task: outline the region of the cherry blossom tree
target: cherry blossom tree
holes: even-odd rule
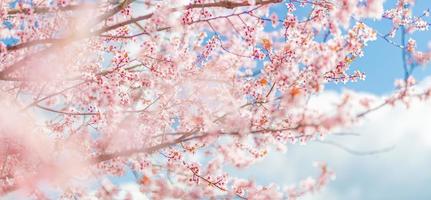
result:
[[[383,7],[383,0],[130,0],[1,0],[0,5],[1,30],[0,48],[0,196],[19,191],[35,199],[46,199],[48,195],[43,189],[52,188],[62,199],[85,199],[93,197],[104,199],[118,198],[121,187],[109,178],[132,173],[142,193],[152,199],[176,198],[181,199],[287,199],[295,199],[307,193],[319,191],[335,176],[323,161],[315,163],[320,172],[316,178],[303,180],[297,186],[259,185],[252,180],[243,179],[227,172],[228,167],[245,169],[274,151],[285,151],[288,145],[303,144],[329,136],[341,128],[354,124],[373,111],[399,103],[408,105],[411,99],[427,100],[431,95],[431,89],[416,90],[413,75],[414,69],[431,61],[431,51],[417,49],[415,40],[408,36],[415,31],[428,31],[428,10],[418,17],[413,15],[414,0],[399,0],[388,10]],[[376,40],[383,40],[401,51],[404,78],[396,81],[397,86],[392,95],[383,101],[362,98],[351,92],[332,104],[332,112],[309,107],[308,101],[324,91],[324,86],[331,82],[345,83],[365,80],[364,72],[349,70],[351,63],[364,55],[364,46]],[[366,18],[393,24],[389,33],[381,33],[367,24]],[[271,11],[270,7],[283,7],[285,13]]]

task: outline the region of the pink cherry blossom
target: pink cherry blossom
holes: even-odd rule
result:
[[[415,31],[429,31],[428,11],[420,16],[413,16],[414,0],[400,0],[392,7],[384,10],[383,0],[350,1],[306,0],[232,0],[222,1],[206,0],[120,1],[104,0],[95,2],[72,0],[42,1],[9,1],[0,2],[0,89],[0,195],[17,192],[36,199],[47,199],[46,188],[55,189],[61,199],[85,198],[116,199],[123,188],[109,178],[126,176],[132,172],[135,179],[131,180],[146,197],[153,199],[175,198],[180,199],[296,199],[308,193],[316,193],[334,179],[334,173],[324,161],[316,163],[321,175],[307,178],[293,186],[271,184],[261,185],[256,181],[228,173],[228,167],[246,170],[275,150],[284,151],[290,146],[322,139],[340,129],[358,122],[366,115],[383,107],[401,103],[407,106],[415,99],[426,101],[431,97],[431,88],[418,90],[412,72],[416,66],[431,62],[431,50],[419,49],[414,38],[407,40]],[[384,41],[402,51],[404,78],[396,81],[395,92],[382,101],[362,97],[353,92],[347,93],[329,105],[331,111],[310,106],[309,101],[325,91],[325,87],[329,82],[340,83],[366,81],[366,73],[353,61],[367,55],[365,47],[376,40]],[[379,33],[366,19],[371,19],[392,24],[387,33]],[[286,9],[285,13],[272,11],[278,6]],[[396,35],[404,39],[400,44],[392,40]],[[309,12],[306,17],[300,16],[297,11]],[[129,193],[125,198],[130,199],[133,195]]]

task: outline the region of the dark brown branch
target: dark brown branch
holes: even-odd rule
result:
[[[361,156],[373,155],[383,153],[388,152],[394,149],[395,147],[395,145],[388,147],[387,147],[380,149],[368,151],[360,151],[351,149],[339,143],[333,141],[323,140],[317,140],[317,142],[324,144],[332,145],[333,146],[341,149],[351,154]]]
[[[170,133],[170,135],[180,135],[178,138],[170,142],[166,142],[161,144],[150,147],[134,149],[113,153],[100,155],[95,158],[91,160],[91,163],[97,164],[97,163],[110,160],[115,158],[131,156],[131,155],[139,153],[146,153],[150,154],[154,152],[180,143],[204,138],[212,135],[212,133],[207,132],[203,132],[199,133],[196,129],[188,132],[183,132],[175,134],[176,133]],[[296,130],[301,127],[308,126],[316,126],[314,125],[301,124],[294,127],[278,129],[263,129],[251,131],[248,133],[253,134],[262,134],[278,132],[283,131]],[[313,137],[315,134],[307,134],[305,135],[297,135],[287,137],[289,138],[295,138],[297,139],[302,138]],[[237,132],[220,132],[217,134],[224,135],[229,135],[237,136],[241,135]],[[159,134],[162,135],[164,134]]]
[[[208,184],[217,188],[222,191],[227,192],[229,192],[228,189],[222,187],[217,184],[219,183],[215,183],[196,173],[192,170],[190,168],[190,170],[193,174],[194,175],[204,181]],[[240,198],[241,199],[247,199],[247,198],[243,196],[236,193],[234,193],[235,195],[236,196]]]
[[[29,47],[41,44],[45,44],[58,43],[64,40],[64,39],[49,38],[47,39],[42,39],[34,40],[27,42],[22,43],[12,46],[7,47],[7,50],[10,51],[14,51],[20,49]]]
[[[101,113],[97,112],[69,112],[65,111],[57,110],[50,108],[42,106],[38,104],[34,105],[39,108],[47,111],[56,113],[66,115],[98,115]]]
[[[107,19],[112,16],[116,14],[128,6],[132,3],[136,1],[137,0],[124,0],[123,2],[118,5],[114,8],[107,12],[103,14],[98,17],[97,18],[97,23],[98,23]]]
[[[92,3],[83,3],[85,4],[73,5],[68,5],[61,7],[53,8],[55,7],[36,7],[32,9],[32,12],[36,14],[40,14],[49,13],[60,11],[70,11],[74,10],[91,9],[95,8],[96,4]],[[7,14],[10,15],[14,15],[22,13],[27,13],[31,10],[28,8],[21,9],[17,8],[19,9],[12,9],[7,11]]]
[[[86,80],[81,82],[66,88],[58,92],[53,93],[35,101],[32,103],[28,105],[23,109],[21,110],[25,110],[40,103],[41,102],[46,100],[54,96],[56,96],[63,93],[67,91],[75,88],[79,86],[87,83],[91,81],[92,80]],[[116,70],[109,69],[111,70],[105,70],[103,71],[98,73],[97,76],[104,76],[111,73],[115,71]],[[139,65],[135,65],[125,68],[126,70],[130,70],[140,66],[142,65],[140,63]]]
[[[52,97],[63,93],[67,91],[75,88],[79,86],[88,82],[89,81],[86,81],[79,83],[66,88],[58,92],[53,93],[44,97],[33,102],[22,109],[23,110],[25,110],[31,107],[36,105],[41,102]]]
[[[90,163],[92,163],[96,164],[101,162],[108,161],[115,158],[122,157],[130,156],[134,154],[141,153],[146,153],[150,154],[154,152],[168,147],[182,142],[187,141],[187,138],[184,138],[184,135],[189,134],[187,133],[182,136],[170,142],[167,142],[156,145],[149,147],[134,149],[113,153],[103,154],[96,157],[90,160]]]
[[[254,6],[250,4],[249,5],[248,1],[239,2],[225,1],[222,1],[210,3],[196,4],[192,4],[188,6],[186,6],[187,9],[196,8],[202,8],[215,7],[231,9],[238,7],[249,6]],[[267,5],[273,3],[279,3],[283,1],[281,0],[256,0],[256,4],[254,5]]]
[[[151,18],[154,14],[155,13],[151,13],[149,14],[137,17],[121,22],[118,23],[113,25],[102,28],[96,31],[95,31],[93,35],[99,35],[99,34],[113,30],[114,30],[123,26],[127,25],[140,21]]]
[[[27,62],[35,58],[39,58],[43,56],[45,54],[49,52],[54,51],[62,47],[64,41],[66,40],[61,40],[61,41],[56,44],[58,45],[54,45],[39,51],[18,61],[7,67],[1,71],[0,72],[0,80],[14,80],[14,78],[10,77],[10,74],[26,66]],[[24,46],[27,44],[18,44]],[[15,47],[10,47],[13,48]]]
[[[363,112],[356,115],[357,118],[361,118],[368,114],[378,110],[383,107],[389,103],[390,102],[386,101],[382,103],[377,106],[367,110]]]

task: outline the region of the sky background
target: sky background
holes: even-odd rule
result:
[[[402,79],[404,74],[402,68],[401,49],[391,45],[379,37],[376,41],[370,42],[364,50],[364,56],[355,60],[352,64],[352,70],[359,69],[365,73],[367,77],[365,81],[361,81],[354,83],[350,83],[344,86],[344,84],[329,84],[328,89],[339,90],[346,87],[358,91],[364,91],[380,95],[390,93],[394,88],[394,79]],[[424,51],[429,49],[431,35],[429,31],[422,32],[418,31],[406,36],[407,39],[412,38],[416,39],[418,49]],[[384,34],[388,33],[391,28],[391,24],[389,20],[383,19],[379,21],[367,20],[366,23],[371,27]],[[431,8],[431,1],[427,0],[417,0],[413,10],[415,16],[421,15],[426,9]],[[429,67],[424,66],[416,68],[413,74],[418,80],[422,80],[427,76],[431,74],[431,68]],[[387,0],[385,4],[385,10],[395,6],[395,0]],[[392,40],[400,44],[400,39],[399,34],[394,38]],[[431,21],[429,17],[426,21]]]

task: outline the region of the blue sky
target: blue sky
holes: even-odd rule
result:
[[[329,90],[342,91],[343,89],[347,89],[364,92],[368,92],[376,94],[387,94],[394,90],[394,80],[403,78],[404,74],[402,66],[401,49],[390,44],[381,38],[379,38],[375,41],[369,42],[364,51],[364,56],[356,59],[351,65],[350,70],[352,72],[357,69],[365,73],[367,77],[365,81],[344,84],[342,83],[330,83],[326,85],[326,89]],[[406,38],[414,38],[417,42],[417,48],[422,51],[428,50],[428,42],[431,38],[431,33],[424,31],[417,31],[412,34],[407,35]],[[369,19],[365,21],[367,25],[375,29],[380,33],[385,34],[389,32],[391,28],[391,23],[388,19],[376,20]],[[431,8],[431,2],[425,0],[421,0],[416,2],[415,6],[412,8],[415,16],[421,15],[426,9]],[[431,74],[431,67],[419,66],[413,72],[414,77],[419,81]],[[270,13],[276,12],[282,19],[285,16],[287,11],[285,6],[281,5],[270,7]],[[300,17],[306,17],[310,11],[310,7],[304,7],[296,6],[297,8],[295,14]],[[383,8],[388,9],[394,7],[396,3],[396,0],[387,0]],[[401,43],[400,33],[394,38],[392,40],[397,43]],[[265,28],[269,31],[273,29],[269,22]],[[281,28],[279,26],[275,28]]]
[[[326,89],[334,89],[339,91],[343,88],[347,88],[359,91],[365,91],[377,94],[386,94],[394,89],[394,79],[403,79],[403,74],[401,54],[401,49],[391,45],[379,37],[375,42],[370,42],[364,51],[364,56],[355,60],[352,64],[352,69],[359,69],[364,72],[365,72],[367,77],[365,81],[360,81],[355,83],[343,84],[329,84]],[[428,50],[428,42],[431,38],[431,34],[428,32],[421,32],[417,31],[412,34],[407,36],[407,38],[412,38],[417,40],[417,45],[419,50]],[[367,20],[366,23],[380,32],[385,34],[390,31],[391,26],[390,22],[386,20],[375,21],[371,20]],[[415,15],[421,15],[423,11],[431,7],[431,2],[426,0],[418,0],[413,11]],[[425,77],[431,74],[431,68],[418,67],[413,74],[418,80],[421,80]],[[390,0],[385,2],[385,9],[392,8],[395,4],[395,0]],[[392,40],[400,44],[400,39],[399,35]]]

